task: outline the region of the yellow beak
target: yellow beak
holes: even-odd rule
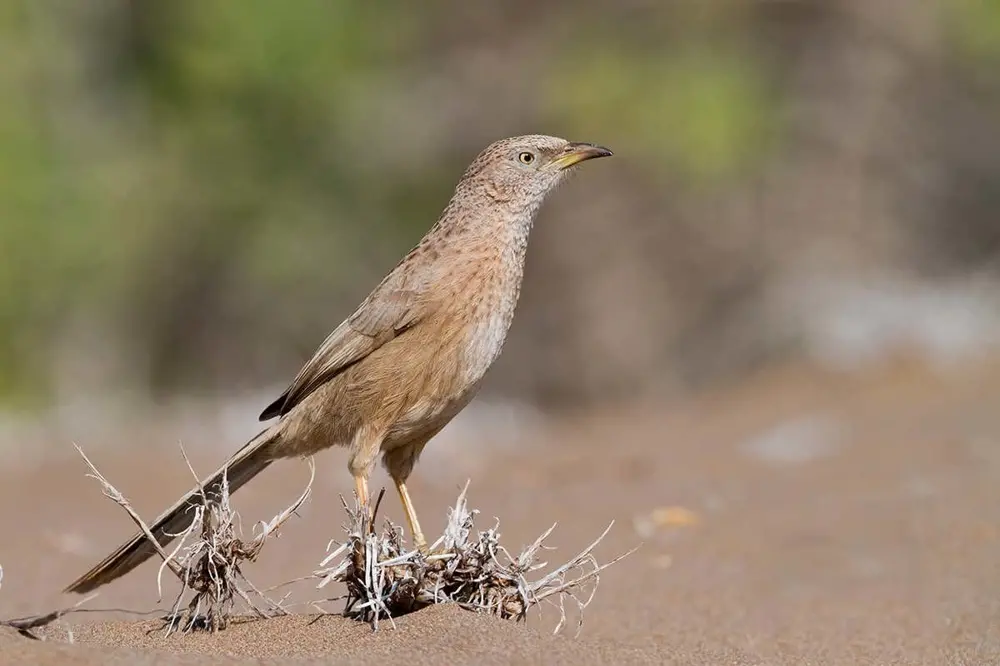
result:
[[[553,159],[550,164],[555,168],[559,170],[564,170],[586,160],[602,157],[612,156],[613,152],[609,149],[604,147],[588,143],[568,143],[564,149],[564,153]]]

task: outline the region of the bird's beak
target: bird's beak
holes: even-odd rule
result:
[[[610,149],[600,146],[588,143],[569,143],[565,148],[563,153],[551,161],[552,167],[558,170],[564,170],[586,160],[614,155]]]

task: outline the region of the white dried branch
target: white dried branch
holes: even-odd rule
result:
[[[347,588],[345,615],[370,622],[377,631],[380,620],[393,618],[432,604],[452,602],[471,610],[517,620],[524,619],[529,609],[542,603],[552,604],[559,610],[560,618],[555,630],[560,632],[566,621],[565,603],[568,598],[578,607],[581,625],[583,612],[594,598],[601,571],[635,551],[630,551],[601,566],[592,552],[607,535],[614,523],[610,524],[597,539],[566,563],[534,581],[526,576],[548,565],[537,561],[556,525],[551,527],[514,557],[499,541],[499,522],[489,529],[476,531],[474,523],[479,512],[467,506],[467,482],[449,512],[448,521],[442,535],[431,546],[429,556],[405,547],[401,529],[386,520],[382,534],[373,533],[364,511],[342,500],[348,519],[345,543],[329,542],[327,555],[314,575],[320,588],[332,582],[344,583]],[[586,586],[586,594],[578,594]]]
[[[179,579],[183,580],[182,572],[173,560],[164,550],[149,528],[122,493],[115,488],[101,473],[86,455],[80,446],[74,443],[75,447],[91,471],[87,476],[96,479],[102,486],[103,494],[119,505],[139,528],[154,547],[164,562]]]
[[[213,631],[224,628],[233,614],[238,599],[258,616],[264,618],[287,613],[281,602],[270,599],[248,580],[242,570],[243,562],[255,560],[265,544],[310,496],[315,474],[315,463],[309,458],[310,478],[305,490],[291,505],[268,521],[259,522],[253,538],[248,541],[242,540],[239,515],[231,506],[228,478],[224,473],[218,493],[206,493],[182,445],[181,454],[198,485],[200,504],[192,504],[193,519],[187,530],[171,535],[180,541],[168,555],[153,536],[151,531],[120,492],[111,485],[77,445],[78,450],[90,468],[92,476],[102,484],[105,495],[122,506],[154,546],[163,561],[157,575],[157,587],[162,596],[161,578],[164,567],[169,568],[183,583],[167,618],[167,635],[179,628],[186,632],[201,627]],[[184,601],[188,591],[193,593],[189,601]]]

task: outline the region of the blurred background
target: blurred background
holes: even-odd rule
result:
[[[801,645],[791,663],[863,663],[852,649],[867,640],[878,663],[937,663],[958,638],[993,652],[947,663],[1000,663],[1000,98],[1000,0],[546,0],[542,2],[271,0],[9,0],[0,3],[0,535],[3,580],[0,615],[44,611],[49,598],[131,532],[131,523],[100,491],[71,445],[77,442],[145,517],[155,515],[192,483],[176,445],[182,441],[198,473],[206,474],[261,428],[256,417],[283,389],[318,345],[434,223],[468,162],[490,141],[538,132],[610,146],[616,157],[590,163],[547,201],[534,228],[521,300],[508,343],[479,396],[427,449],[410,483],[426,531],[438,530],[464,481],[483,517],[502,516],[506,544],[528,543],[557,519],[559,555],[580,549],[614,518],[602,559],[644,543],[627,566],[610,569],[585,631],[626,643],[661,636],[670,645]],[[311,504],[253,570],[260,588],[311,571],[340,524],[337,494],[351,492],[343,451],[322,454]],[[293,463],[276,465],[235,501],[247,524],[270,517],[300,492],[307,471]],[[148,567],[102,597],[107,606],[148,608],[154,575]],[[381,505],[384,515],[403,520],[392,496]],[[379,469],[372,488],[389,484]]]
[[[1000,3],[984,0],[671,1],[423,2],[176,0],[172,2],[17,0],[0,5],[0,403],[0,444],[33,455],[86,434],[121,432],[125,415],[140,423],[230,423],[242,435],[324,337],[434,222],[466,164],[490,141],[513,134],[544,133],[609,145],[617,157],[592,165],[551,198],[534,230],[522,300],[509,342],[479,402],[551,414],[608,404],[680,400],[781,364],[802,360],[840,372],[903,357],[939,364],[987,356],[1000,339],[1000,75]]]

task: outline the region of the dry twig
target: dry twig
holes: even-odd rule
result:
[[[72,606],[47,613],[8,620],[0,620],[0,626],[6,626],[14,629],[24,637],[35,640],[45,640],[31,631],[35,629],[39,629],[59,620],[65,615],[77,611],[80,607],[94,598],[97,594],[92,594],[82,599]],[[3,569],[0,565],[0,588],[2,588],[3,574]]]
[[[601,571],[630,554],[634,549],[601,566],[591,553],[609,532],[613,523],[591,544],[575,557],[537,580],[529,580],[528,575],[548,565],[535,562],[555,524],[515,557],[499,542],[499,523],[484,531],[474,530],[474,520],[478,511],[468,509],[466,498],[468,482],[451,510],[445,532],[430,548],[431,554],[426,557],[416,550],[407,550],[403,543],[402,530],[386,519],[382,535],[371,530],[372,521],[358,505],[351,507],[343,501],[349,520],[345,528],[347,540],[328,555],[314,574],[322,588],[331,582],[345,583],[347,590],[345,615],[369,622],[377,630],[380,620],[393,618],[433,604],[453,602],[464,608],[508,619],[523,620],[530,608],[543,602],[554,604],[561,614],[555,632],[559,632],[566,622],[565,601],[571,600],[579,609],[579,622],[582,627],[583,611],[593,599]],[[589,588],[583,595],[580,588]]]
[[[91,470],[90,475],[102,484],[104,494],[122,507],[156,547],[163,562],[157,577],[157,587],[162,599],[161,578],[164,568],[168,568],[181,581],[182,586],[166,619],[167,634],[178,629],[185,632],[197,629],[215,631],[226,628],[238,598],[258,616],[264,618],[287,614],[280,601],[270,599],[250,582],[242,571],[243,563],[256,560],[267,539],[309,498],[315,474],[315,463],[309,458],[310,479],[304,491],[294,503],[269,521],[258,523],[252,540],[244,541],[238,533],[239,515],[231,506],[228,482],[226,476],[218,493],[208,493],[199,485],[201,503],[190,506],[195,515],[189,529],[172,536],[180,538],[178,544],[169,554],[161,547],[149,528],[123,495],[101,474],[77,446]],[[182,446],[182,454],[197,482],[197,476]],[[189,589],[194,593],[185,605],[184,599]]]
[[[97,596],[95,593],[82,599],[72,606],[54,611],[48,613],[7,620],[0,620],[0,626],[7,626],[16,630],[23,636],[35,640],[44,640],[43,638],[33,633],[32,630],[41,628],[59,620],[66,615],[80,610],[80,607]]]

